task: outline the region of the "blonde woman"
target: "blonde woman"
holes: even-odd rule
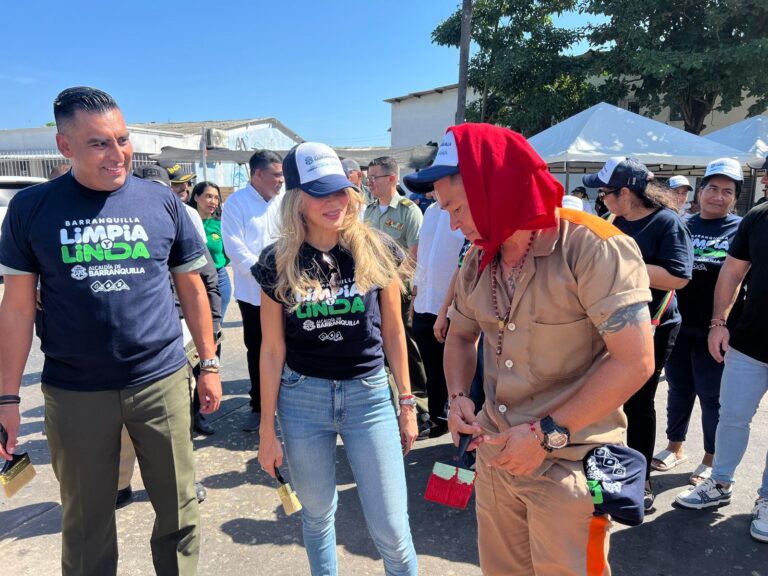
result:
[[[409,528],[403,455],[409,451],[417,435],[415,398],[411,395],[403,326],[400,311],[401,282],[397,270],[404,257],[393,243],[358,220],[362,198],[358,190],[346,179],[341,163],[333,150],[322,144],[305,142],[293,148],[282,163],[287,193],[281,207],[281,238],[263,251],[252,271],[262,289],[261,322],[264,327],[260,361],[262,417],[258,458],[262,467],[272,476],[283,461],[283,449],[276,435],[274,418],[265,416],[277,412],[284,440],[293,484],[303,505],[302,518],[305,543],[312,575],[336,575],[337,569],[334,517],[337,503],[335,468],[337,436],[341,436],[355,479],[369,531],[381,555],[387,575],[417,575],[417,560]],[[384,367],[385,355],[398,387],[400,414],[396,416]]]

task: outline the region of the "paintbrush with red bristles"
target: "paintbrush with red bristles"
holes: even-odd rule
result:
[[[424,496],[426,500],[461,509],[466,507],[471,496],[476,475],[475,471],[471,470],[467,465],[464,458],[467,448],[472,439],[472,435],[460,434],[460,441],[456,454],[447,462],[436,462],[431,473]]]

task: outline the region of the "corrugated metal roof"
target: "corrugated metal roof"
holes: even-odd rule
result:
[[[454,84],[443,86],[424,91],[410,93],[406,95],[385,99],[384,102],[391,103],[396,103],[413,98],[420,98],[424,96],[437,93],[438,94],[451,90],[458,89],[458,83]]]
[[[229,120],[214,120],[168,123],[154,122],[131,124],[134,126],[170,132],[174,132],[187,135],[199,135],[204,128],[210,128],[224,130],[229,130],[254,125],[272,124],[276,128],[280,130],[298,143],[305,141],[299,135],[275,118],[253,118],[251,119]]]

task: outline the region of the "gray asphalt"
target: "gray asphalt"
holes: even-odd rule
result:
[[[233,301],[225,324],[222,360],[225,398],[221,410],[210,419],[217,430],[213,436],[195,438],[198,478],[208,489],[208,498],[201,506],[203,537],[199,569],[200,575],[237,576],[260,574],[274,576],[308,574],[298,515],[287,517],[282,512],[273,480],[260,470],[256,457],[259,435],[239,430],[248,412],[248,383],[239,311]],[[687,479],[703,452],[698,407],[693,417],[687,446],[691,459],[667,474],[656,474],[654,480],[657,491],[656,510],[642,526],[629,529],[616,526],[611,541],[610,561],[615,575],[729,575],[768,576],[768,544],[757,543],[748,536],[750,513],[768,451],[768,400],[764,400],[753,422],[751,444],[739,470],[732,504],[715,510],[691,511],[673,508],[674,496],[686,486]],[[42,356],[36,340],[25,370],[22,391],[22,423],[20,451],[29,452],[38,474],[33,482],[12,499],[0,498],[0,574],[18,576],[54,575],[60,572],[60,502],[43,428],[43,400],[39,385]],[[477,531],[471,501],[469,510],[458,511],[426,502],[422,496],[434,461],[448,458],[452,449],[447,437],[419,442],[406,460],[411,526],[423,576],[480,575],[476,543]],[[337,538],[340,575],[383,574],[383,567],[366,529],[353,478],[345,459],[343,445],[337,448],[339,499]],[[137,469],[134,478],[135,502],[117,512],[120,551],[119,574],[128,576],[153,574],[148,541],[154,516]],[[663,448],[665,416],[666,383],[661,383],[657,397],[658,427],[657,448]]]

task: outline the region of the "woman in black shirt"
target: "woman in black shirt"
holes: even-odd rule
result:
[[[674,291],[685,286],[692,275],[692,246],[688,233],[679,217],[669,206],[668,196],[664,190],[649,181],[652,176],[646,167],[635,158],[611,158],[599,173],[583,177],[587,187],[599,187],[598,193],[613,216],[613,224],[636,241],[642,253],[649,277],[652,297],[650,312],[655,327],[654,340],[655,373],[623,406],[627,419],[627,444],[642,453],[649,464],[653,458],[656,430],[656,418],[654,400],[660,374],[673,347],[681,322]],[[652,509],[655,497],[650,480],[650,466],[647,466],[644,504],[647,512]]]
[[[417,561],[409,527],[403,455],[409,451],[417,435],[415,399],[410,390],[404,331],[400,311],[402,285],[398,269],[404,257],[394,243],[359,220],[362,195],[347,179],[335,151],[320,143],[302,143],[290,150],[283,163],[286,191],[280,210],[281,235],[277,242],[264,250],[252,270],[262,289],[261,408],[259,463],[272,477],[284,458],[271,415],[277,412],[292,477],[302,508],[304,541],[312,575],[335,575],[337,570],[334,518],[337,501],[335,470],[337,436],[341,436],[355,479],[369,531],[383,559],[386,574],[417,576]],[[400,414],[396,417],[384,364],[386,357],[398,389]]]

